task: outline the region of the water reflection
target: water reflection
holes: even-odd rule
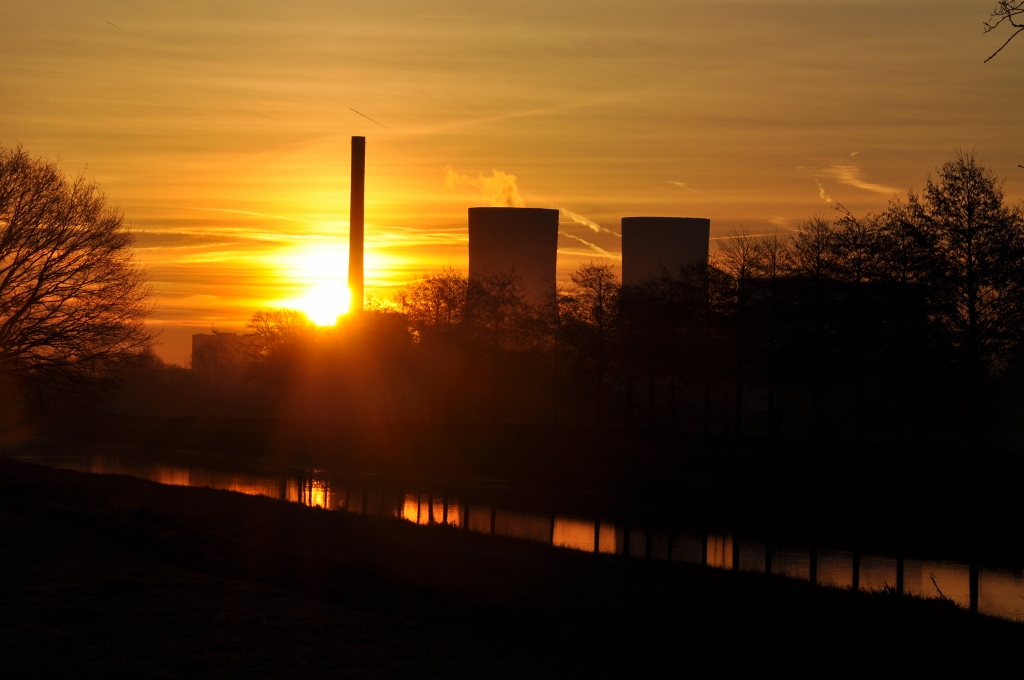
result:
[[[595,536],[594,523],[578,519],[563,517],[555,517],[551,530],[551,541],[553,545],[591,552],[595,550]]]
[[[557,538],[553,538],[552,530],[553,524],[550,518],[542,517],[523,513],[507,511],[495,511],[494,533],[498,535],[546,543],[551,542],[559,546]],[[559,535],[556,527],[554,536]],[[554,526],[557,527],[558,523],[556,519]]]
[[[314,507],[402,519],[418,524],[442,524],[482,533],[544,543],[576,550],[702,564],[719,568],[771,573],[836,587],[866,590],[894,590],[923,597],[940,597],[987,614],[1024,620],[1024,579],[1020,571],[976,567],[973,603],[971,566],[960,562],[915,559],[860,553],[843,548],[796,545],[775,545],[725,534],[674,533],[584,517],[559,515],[547,516],[467,503],[459,498],[407,491],[396,492],[381,483],[339,481],[317,469],[303,477],[263,475],[206,470],[202,468],[131,461],[112,456],[34,458],[33,462],[90,473],[130,475],[169,485],[207,487],[295,502]]]

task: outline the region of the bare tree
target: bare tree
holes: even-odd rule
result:
[[[986,63],[993,58],[1007,46],[1012,39],[1024,29],[1024,0],[998,0],[996,7],[992,10],[989,19],[983,22],[983,33],[988,33],[995,30],[1002,25],[1008,25],[1012,31],[1000,47],[985,60]]]
[[[836,233],[830,221],[821,216],[815,216],[804,223],[793,241],[793,270],[799,276],[804,276],[816,282],[835,277],[838,267],[836,252]]]
[[[566,318],[567,338],[584,366],[593,375],[597,422],[603,422],[604,412],[605,382],[610,372],[609,363],[619,308],[621,286],[610,265],[601,265],[590,263],[583,265],[570,276],[572,286],[566,293],[563,308]]]
[[[150,346],[153,338],[143,323],[151,310],[144,271],[135,263],[132,248],[134,240],[117,208],[109,206],[96,184],[79,177],[70,179],[52,162],[32,157],[20,148],[0,148],[0,375],[24,385],[40,383],[64,387],[94,384],[107,380],[114,370]]]
[[[253,314],[247,327],[255,334],[257,341],[253,345],[257,356],[265,358],[287,347],[305,342],[312,338],[314,326],[303,313],[295,310],[287,309],[268,310],[261,310]]]
[[[939,168],[937,180],[929,179],[921,196],[909,195],[909,208],[920,230],[930,234],[934,251],[931,294],[934,316],[952,344],[962,353],[962,357],[972,372],[996,374],[1005,367],[1013,351],[1022,341],[1024,318],[1024,214],[1019,206],[1005,205],[1000,181],[993,171],[980,165],[974,152],[962,152]]]
[[[430,343],[451,336],[465,319],[468,281],[459,270],[449,267],[436,273],[428,274],[395,295],[395,302],[401,312],[408,315],[411,328],[417,341]]]

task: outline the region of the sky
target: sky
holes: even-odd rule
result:
[[[708,0],[586,0],[492,2],[485,0],[180,0],[175,2],[38,0],[0,4],[0,145],[17,146],[98,182],[136,235],[136,258],[147,269],[156,307],[150,323],[163,334],[158,353],[167,361],[187,362],[192,332],[241,331],[256,310],[300,305],[312,290],[346,279],[351,135],[367,137],[366,292],[382,300],[425,273],[449,266],[467,270],[467,208],[518,197],[522,205],[560,209],[559,280],[586,262],[620,265],[620,219],[629,215],[710,217],[713,240],[738,232],[790,234],[812,215],[834,216],[837,203],[858,214],[883,210],[889,200],[917,189],[959,150],[972,151],[1001,178],[1008,202],[1024,198],[1024,151],[1020,121],[1024,92],[1024,38],[983,64],[1008,34],[981,32],[995,0],[765,0],[724,3]]]

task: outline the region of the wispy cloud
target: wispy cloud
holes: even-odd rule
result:
[[[691,187],[687,184],[683,182],[675,181],[668,181],[668,183],[680,188],[688,192],[697,193],[697,190]]]
[[[863,171],[858,165],[851,163],[836,163],[821,170],[820,174],[833,179],[842,184],[854,187],[862,190],[889,195],[899,193],[899,189],[867,181],[862,175]]]
[[[833,203],[833,199],[825,190],[821,182],[815,177],[815,182],[818,188],[820,197],[824,202],[829,204]]]

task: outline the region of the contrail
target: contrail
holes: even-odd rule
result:
[[[171,205],[166,206],[157,206],[157,207],[189,210],[202,211],[223,212],[227,213],[263,217],[276,220],[301,223],[305,221],[298,219],[250,211],[233,209]]]
[[[392,129],[356,110],[350,107],[350,110],[378,125],[383,128],[392,132],[395,132]]]
[[[743,234],[714,237],[709,238],[710,241],[725,240],[729,240],[747,237],[751,238],[772,236],[777,234],[777,232],[773,232],[771,233]]]
[[[594,244],[579,237],[560,230],[558,234],[573,239],[596,251],[605,257],[614,258],[618,257]]]
[[[109,21],[104,20],[106,21],[105,22],[114,27],[118,29],[123,31],[124,29]]]

